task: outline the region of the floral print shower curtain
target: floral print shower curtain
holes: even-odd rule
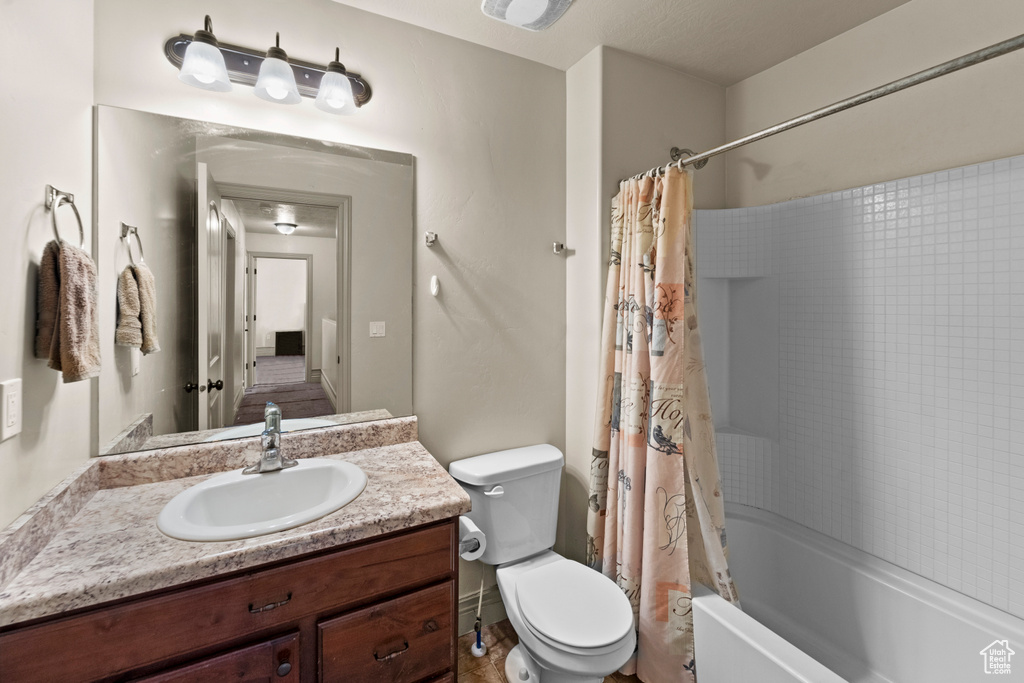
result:
[[[588,514],[588,563],[615,581],[632,602],[638,634],[637,652],[622,670],[648,683],[692,683],[695,671],[690,587],[699,580],[733,603],[738,595],[728,570],[724,510],[698,322],[692,217],[692,180],[689,172],[671,166],[664,176],[625,180],[612,204],[612,243],[605,302],[598,403],[590,479],[590,510]]]

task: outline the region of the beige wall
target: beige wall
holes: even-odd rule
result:
[[[572,251],[566,258],[566,473],[563,489],[560,536],[563,552],[575,559],[584,559],[586,538],[585,525],[597,378],[595,373],[599,351],[610,225],[610,201],[622,178],[666,162],[672,146],[688,147],[698,151],[724,142],[725,95],[724,88],[614,49],[600,46],[566,72],[566,201],[567,247]],[[721,208],[725,199],[724,169],[720,166],[698,174],[694,185],[698,208]]]
[[[214,6],[193,0],[170,3],[97,0],[95,98],[99,103],[410,153],[416,157],[416,199],[414,269],[414,409],[420,419],[420,439],[442,463],[486,451],[544,442],[564,447],[565,409],[564,377],[565,263],[551,254],[551,241],[564,241],[565,80],[561,71],[324,0],[223,0]],[[283,47],[296,58],[325,63],[340,43],[342,62],[371,81],[374,99],[354,117],[336,118],[316,110],[308,99],[293,108],[263,102],[244,86],[220,95],[181,85],[161,49],[165,39],[180,32],[193,33],[211,11],[217,36],[228,42],[264,49],[280,30]],[[426,230],[439,233],[439,245],[427,250],[421,237]],[[436,299],[429,294],[429,279],[438,274],[443,292]],[[474,568],[463,573],[467,587],[480,579]],[[383,259],[378,268],[394,267]]]
[[[0,299],[0,379],[23,378],[23,433],[0,444],[0,527],[5,526],[88,457],[92,434],[92,380],[64,385],[59,374],[33,358],[37,266],[44,246],[52,237],[50,218],[43,206],[44,186],[50,184],[74,194],[91,244],[92,202],[91,108],[93,93],[93,3],[88,0],[70,3],[59,0],[9,0],[0,5],[0,23],[4,26],[0,60],[6,65],[0,109],[4,162],[0,167],[0,264],[4,294]],[[71,211],[65,207],[59,216],[66,232],[75,233]]]
[[[842,189],[1024,153],[1024,128],[1021,124],[1024,90],[1019,86],[1024,68],[1024,53],[1018,52],[944,77],[726,154],[728,173],[728,207],[752,206]],[[1024,24],[1024,3],[1019,0],[915,0],[765,71],[727,89],[727,138],[733,139],[1016,35]]]

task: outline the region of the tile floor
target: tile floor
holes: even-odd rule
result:
[[[465,634],[459,638],[457,647],[458,655],[458,683],[508,683],[504,675],[505,659],[508,653],[518,642],[518,638],[508,619],[485,627],[482,631],[482,639],[487,648],[486,656],[478,658],[471,655],[470,648],[475,639],[475,633]],[[615,673],[605,679],[605,683],[640,683],[636,677]]]

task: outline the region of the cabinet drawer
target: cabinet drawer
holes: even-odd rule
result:
[[[187,588],[158,597],[135,600],[0,635],[0,667],[4,680],[24,682],[43,681],[89,681],[129,671],[192,652],[201,654],[252,635],[290,627],[301,619],[337,611],[449,577],[456,571],[452,524],[444,524],[361,546],[191,589]]]
[[[454,637],[452,617],[454,594],[454,582],[448,582],[326,621],[319,624],[321,682],[326,683],[337,681],[359,681],[363,683],[413,683],[451,668],[454,660]]]
[[[273,681],[277,683],[300,683],[299,667],[300,663],[299,634],[295,634],[245,647],[142,679],[137,683],[220,683],[228,681],[239,683],[252,683]]]

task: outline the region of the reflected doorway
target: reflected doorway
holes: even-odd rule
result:
[[[253,255],[251,272],[253,297],[252,323],[250,327],[250,338],[255,351],[255,359],[252,386],[281,385],[309,382],[309,367],[307,352],[311,314],[310,275],[311,255],[297,254],[293,255]]]
[[[234,422],[237,426],[261,421],[267,401],[275,402],[289,419],[327,415],[337,412],[319,381],[313,381],[311,332],[313,315],[313,255],[250,251],[247,273],[249,299],[247,344],[251,360],[250,383],[237,409]]]

